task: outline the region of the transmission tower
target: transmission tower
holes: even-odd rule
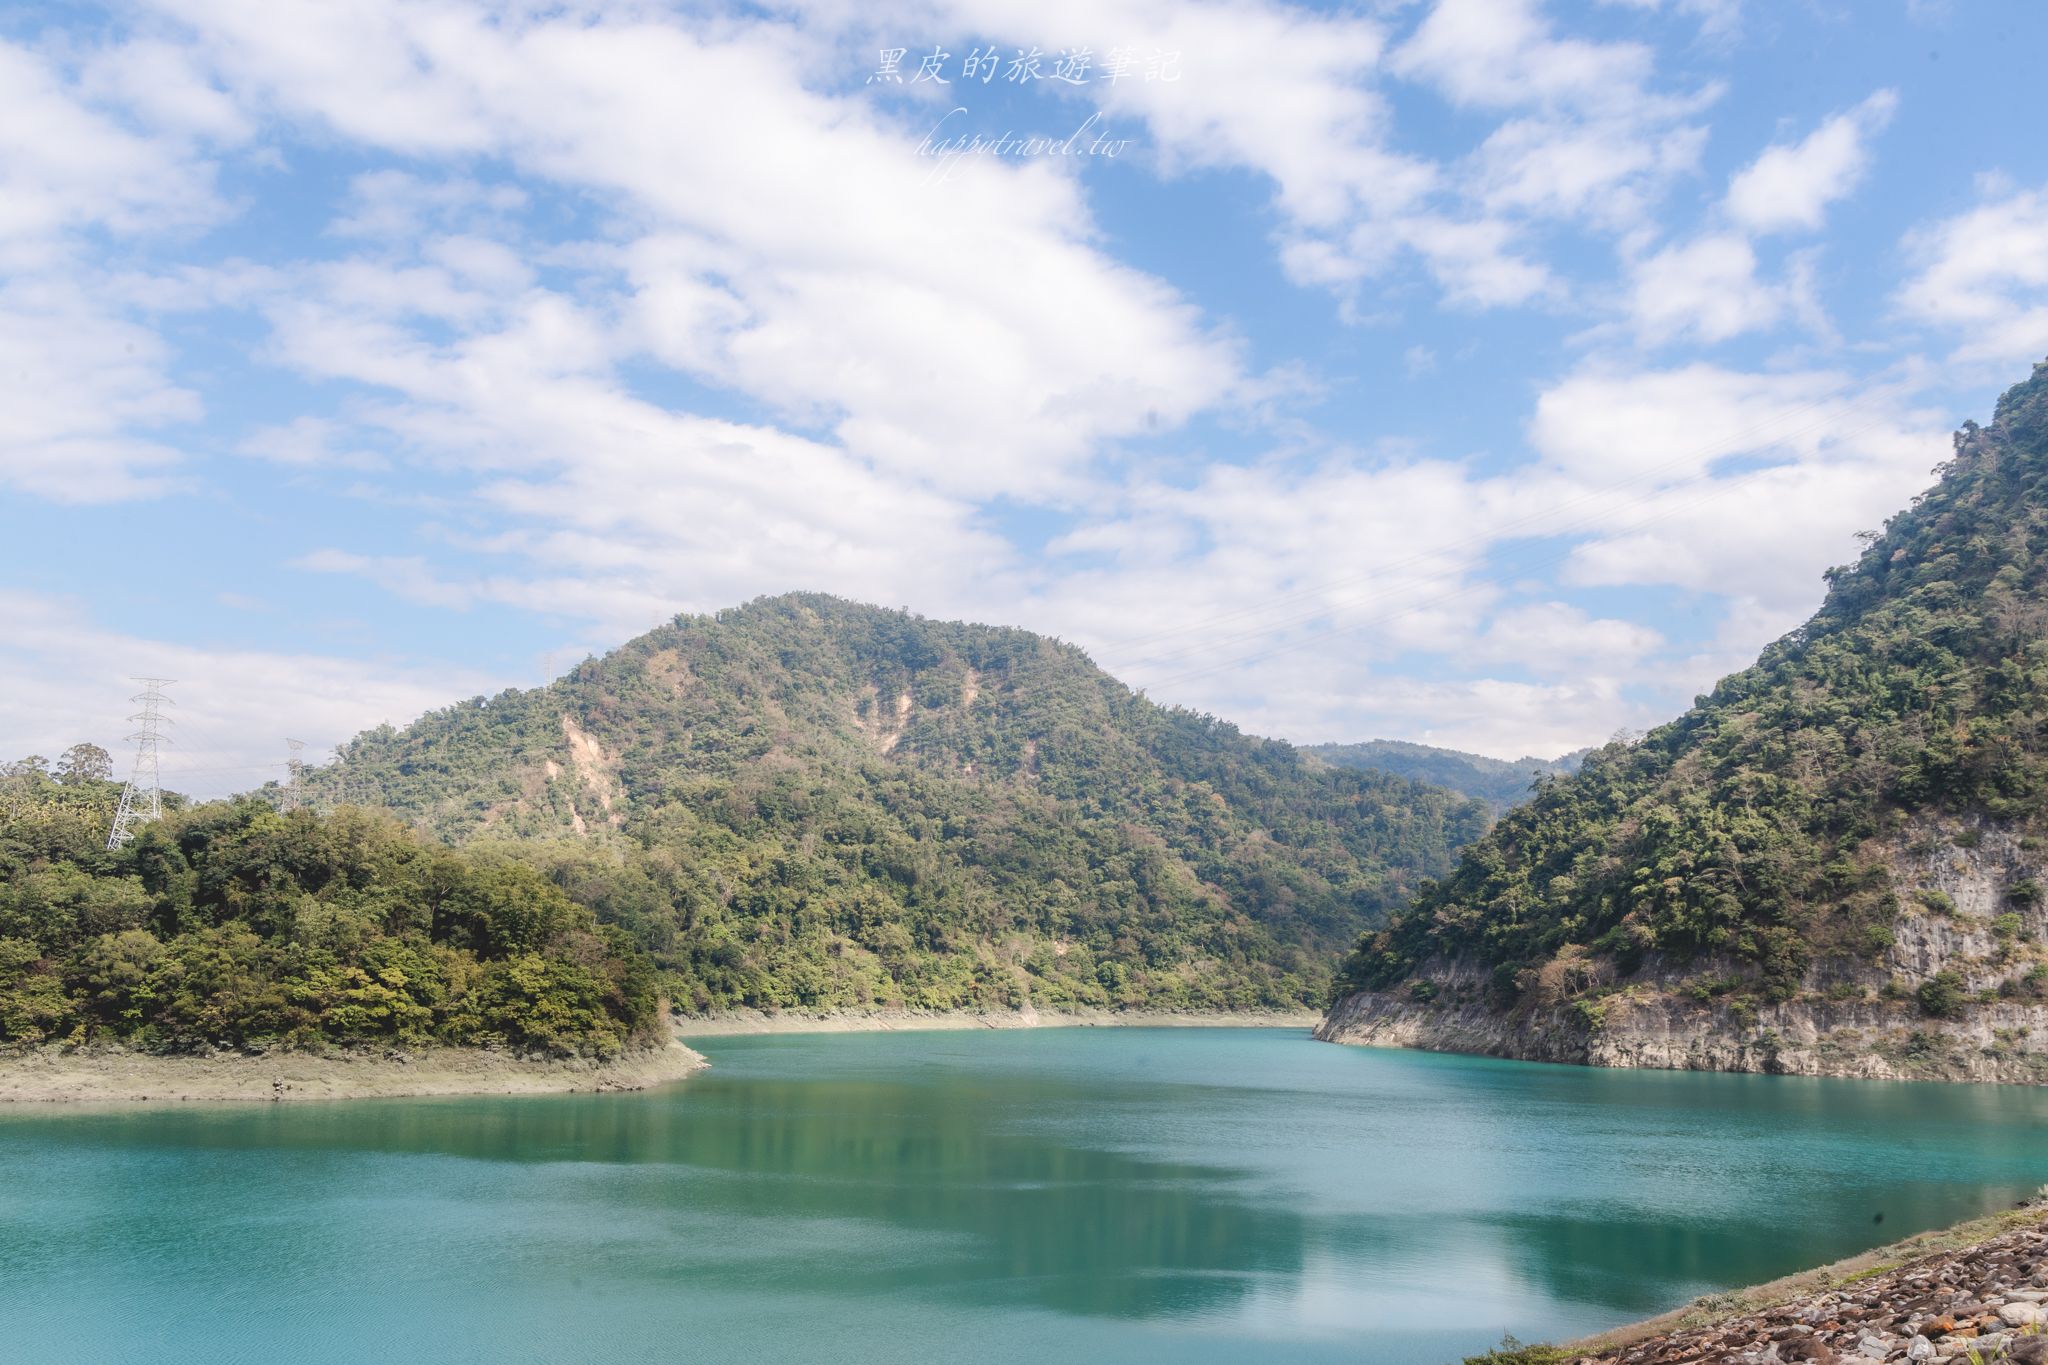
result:
[[[281,796],[280,809],[287,813],[300,809],[304,800],[304,762],[302,756],[305,744],[302,740],[286,738],[289,753],[287,768],[287,780]]]
[[[328,787],[331,794],[325,812],[331,814],[334,808],[341,806],[365,804],[362,796],[357,789],[357,784],[353,770],[349,767],[345,747],[337,746],[333,752],[333,761],[328,770],[331,775]]]
[[[130,699],[143,709],[127,718],[138,725],[138,730],[126,737],[137,745],[132,772],[123,792],[105,847],[110,851],[118,849],[130,839],[138,825],[161,818],[160,744],[168,742],[159,728],[169,723],[160,713],[161,708],[169,703],[162,690],[175,680],[160,678],[135,678],[145,690]]]

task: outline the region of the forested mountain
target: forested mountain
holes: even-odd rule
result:
[[[1991,427],[1964,426],[1936,484],[1870,540],[1856,564],[1829,571],[1826,600],[1814,617],[1673,721],[1634,743],[1609,744],[1510,813],[1387,929],[1367,935],[1346,965],[1345,985],[1425,1000],[1482,986],[1493,1008],[1571,1006],[1596,1033],[1606,1009],[1655,987],[1744,1009],[1797,999],[1878,1002],[1893,998],[1925,1019],[1964,1018],[1982,1005],[2039,999],[2048,989],[2041,855],[2048,789],[2048,365],[2001,398]]]
[[[1374,769],[1454,791],[1485,803],[1495,817],[1527,798],[1538,780],[1576,771],[1588,750],[1583,750],[1551,760],[1526,756],[1513,761],[1404,741],[1374,740],[1361,743],[1306,746],[1304,751],[1336,766],[1357,769]]]
[[[478,699],[358,736],[308,782],[317,799],[381,803],[440,836],[468,844],[513,840],[575,899],[630,931],[664,968],[684,1008],[808,1006],[1206,1008],[1298,1006],[1322,1001],[1343,948],[1484,827],[1484,809],[1453,794],[1378,772],[1340,771],[1209,717],[1157,706],[1098,670],[1079,649],[1019,630],[940,622],[815,595],[792,595],[668,624],[541,688]]]
[[[52,781],[30,762],[0,776],[0,1044],[118,1041],[156,1050],[340,1043],[493,1045],[525,1054],[607,1056],[659,1034],[658,973],[621,930],[602,925],[532,867],[491,850],[457,851],[427,842],[387,813],[347,809],[325,819],[303,811],[284,816],[259,799],[173,808],[115,853],[103,849],[121,787],[105,780]]]

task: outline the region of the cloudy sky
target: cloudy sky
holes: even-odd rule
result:
[[[362,726],[552,675],[669,617],[799,588],[1055,633],[1148,693],[1298,741],[1403,737],[1511,756],[1556,753],[1664,718],[1816,606],[1822,573],[1927,483],[1955,428],[2048,353],[2048,152],[2026,107],[2048,39],[2048,11],[2026,0],[1450,0],[1315,7],[1264,0],[978,0],[484,5],[460,0],[142,0],[110,6],[10,6],[0,17],[0,757],[122,737],[131,673],[177,678],[172,785],[207,793],[254,785],[281,763],[287,734],[323,750]]]

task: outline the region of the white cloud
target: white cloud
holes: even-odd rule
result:
[[[68,502],[104,502],[161,492],[181,455],[160,433],[200,415],[199,397],[170,378],[171,350],[147,327],[121,310],[118,290],[81,263],[81,238],[97,230],[123,238],[192,228],[221,214],[210,167],[193,155],[183,130],[217,128],[220,112],[182,82],[185,69],[159,48],[108,48],[89,53],[85,85],[38,51],[0,40],[0,275],[0,473],[0,486]],[[116,112],[94,106],[92,93],[142,103],[174,128],[169,134],[135,132]],[[163,86],[139,91],[116,79],[120,74],[161,76]]]
[[[149,330],[106,311],[85,289],[60,278],[41,283],[20,280],[0,287],[0,485],[64,502],[106,502],[161,492],[181,456],[172,445],[137,435],[198,418],[199,396],[168,379],[169,349]]]
[[[1758,278],[1756,255],[1748,240],[1738,235],[1719,232],[1665,248],[1636,262],[1630,273],[1628,304],[1632,324],[1641,340],[1654,346],[1682,338],[1711,343],[1775,325],[1791,308],[1796,294],[1786,286],[1768,284]]]
[[[1433,82],[1459,103],[1486,109],[1545,104],[1584,108],[1636,103],[1653,66],[1653,51],[1640,43],[1599,43],[1556,37],[1533,0],[1439,0],[1414,34],[1394,53],[1390,64],[1401,75]]]
[[[406,242],[432,231],[503,225],[508,216],[527,206],[530,197],[515,185],[490,185],[459,176],[432,180],[403,170],[385,169],[360,174],[351,182],[350,207],[330,225],[330,231],[339,236]]]
[[[1993,181],[1985,187],[1984,201],[1974,208],[1919,229],[1908,238],[1907,248],[1920,268],[1899,290],[1895,302],[1905,315],[1959,333],[1958,361],[1991,361],[2007,367],[2048,353],[2048,188],[2019,191]]]
[[[1540,677],[1557,678],[1593,672],[1613,679],[1625,675],[1664,645],[1664,637],[1652,627],[1616,618],[1595,618],[1579,607],[1548,600],[1512,608],[1495,615],[1475,641],[1471,656],[1483,662],[1518,666]]]
[[[1560,296],[1560,282],[1513,269],[1531,254],[1515,218],[1572,222],[1604,233],[1639,236],[1672,183],[1696,171],[1707,133],[1694,119],[1720,96],[1717,85],[1678,95],[1653,89],[1654,53],[1644,44],[1559,37],[1535,0],[1440,0],[1387,62],[1394,73],[1435,86],[1457,106],[1511,112],[1458,167],[1458,186],[1482,215],[1461,230],[1469,243],[1495,238],[1484,273],[1494,288],[1463,291],[1468,302],[1521,303]],[[1440,236],[1431,224],[1414,241],[1425,253]]]
[[[1483,307],[1516,305],[1557,292],[1559,286],[1549,269],[1518,254],[1513,244],[1514,229],[1499,220],[1456,220],[1423,216],[1404,224],[1404,238],[1425,260],[1430,271],[1442,287],[1449,302]]]
[[[215,50],[235,89],[377,148],[445,159],[508,156],[528,175],[619,200],[622,221],[644,239],[624,254],[649,338],[690,337],[661,358],[768,403],[797,422],[826,424],[854,454],[954,491],[1040,495],[1067,485],[1104,442],[1170,428],[1219,400],[1240,377],[1236,352],[1163,282],[1118,264],[1090,243],[1093,227],[1074,180],[1052,166],[970,158],[941,183],[910,137],[863,97],[828,97],[805,87],[807,45],[780,25],[711,25],[708,37],[636,18],[503,18],[466,5],[444,5],[425,23],[409,8],[372,4],[322,11],[307,24],[279,24],[273,7],[247,0],[172,5]],[[388,329],[370,328],[360,340],[411,347]]]
[[[141,136],[85,102],[72,82],[35,52],[0,39],[0,145],[0,268],[45,267],[63,258],[65,233],[95,225],[123,235],[211,221],[221,212],[208,169],[175,140]]]
[[[17,752],[53,755],[79,740],[97,742],[115,755],[118,777],[128,770],[132,677],[147,674],[175,678],[162,769],[167,788],[209,797],[251,788],[282,774],[286,736],[306,740],[311,755],[320,755],[353,733],[381,722],[404,723],[427,709],[495,688],[490,679],[469,669],[258,650],[221,648],[133,636],[97,626],[78,603],[41,594],[0,589],[0,731]]]
[[[1724,225],[1637,257],[1629,264],[1626,300],[1630,324],[1643,344],[1662,345],[1681,340],[1711,344],[1774,327],[1790,317],[1826,338],[1831,328],[1813,293],[1811,252],[1788,257],[1777,280],[1762,279],[1754,241],[1760,235],[1792,228],[1819,229],[1830,204],[1850,193],[1868,169],[1868,140],[1887,124],[1898,101],[1894,91],[1884,90],[1829,120],[1800,143],[1773,146],[1733,177],[1721,208]]]
[[[238,445],[238,453],[284,465],[318,469],[353,469],[371,471],[387,469],[390,461],[375,452],[346,448],[345,428],[333,421],[302,415],[283,425],[261,428]]]
[[[1662,371],[1589,363],[1541,393],[1527,431],[1533,447],[1568,473],[1602,485],[1626,482],[1665,485],[1702,477],[1722,461],[1763,454],[1785,459],[1813,459],[1859,416],[1850,383],[1845,375],[1822,372],[1762,374],[1697,363]]]
[[[348,574],[362,576],[393,595],[416,604],[454,609],[467,609],[477,594],[472,587],[440,580],[424,558],[417,556],[368,556],[331,548],[322,548],[292,560],[287,567],[318,573]]]
[[[1833,116],[1800,143],[1774,145],[1731,179],[1726,201],[1727,214],[1736,223],[1756,234],[1795,228],[1811,230],[1821,227],[1828,206],[1852,192],[1869,168],[1868,141],[1887,126],[1897,106],[1897,92],[1888,89],[1877,92],[1851,110]]]
[[[925,26],[932,34],[979,42],[991,37],[1055,50],[1088,45],[1100,59],[1115,49],[1179,53],[1179,80],[1093,82],[1070,107],[1099,106],[1118,130],[1137,119],[1144,162],[1163,176],[1218,169],[1251,171],[1272,184],[1279,258],[1297,283],[1334,286],[1341,294],[1411,258],[1408,225],[1443,187],[1436,163],[1394,147],[1391,105],[1379,86],[1387,30],[1378,19],[1253,0],[932,0]],[[916,10],[889,14],[890,33],[917,28]]]
[[[1603,227],[1623,230],[1640,224],[1672,181],[1695,170],[1706,141],[1706,128],[1686,123],[1646,126],[1634,117],[1590,121],[1547,115],[1508,120],[1495,130],[1474,155],[1477,193],[1490,209],[1570,219],[1583,217]]]
[[[1446,459],[1345,457],[1304,469],[1283,463],[1213,470],[1189,488],[1136,487],[1117,508],[1051,548],[1090,559],[1044,585],[1031,612],[1084,642],[1114,671],[1165,699],[1200,706],[1254,727],[1305,739],[1392,735],[1502,754],[1561,752],[1664,717],[1810,611],[1821,597],[1821,570],[1854,554],[1855,532],[1876,526],[1926,484],[1947,446],[1943,420],[1912,403],[1910,385],[1826,371],[1755,373],[1697,364],[1659,371],[1589,363],[1541,394],[1528,433],[1542,461],[1488,474]],[[1708,652],[1673,641],[1639,621],[1597,614],[1556,594],[1586,589],[1674,588],[1698,595],[1697,612],[1726,617]],[[1527,672],[1529,681],[1485,677],[1505,663]]]
[[[1357,315],[1360,288],[1418,265],[1456,305],[1486,308],[1517,306],[1556,298],[1560,285],[1526,239],[1519,216],[1580,221],[1606,231],[1634,226],[1672,180],[1695,167],[1705,131],[1682,121],[1715,92],[1672,98],[1647,89],[1653,61],[1647,47],[1559,39],[1532,5],[1508,0],[1449,0],[1388,54],[1388,16],[1320,13],[1260,0],[1167,3],[1160,0],[934,0],[932,29],[962,37],[989,34],[1054,48],[1088,42],[1099,52],[1130,43],[1182,53],[1183,80],[1090,87],[1085,97],[1111,114],[1142,117],[1152,165],[1170,175],[1187,169],[1240,168],[1268,177],[1274,186],[1279,259],[1295,283],[1334,289]],[[1464,163],[1422,157],[1401,146],[1384,83],[1389,75],[1434,85],[1459,104],[1529,111],[1503,125]],[[916,23],[891,12],[891,33]]]
[[[1816,602],[1819,572],[1852,553],[1854,532],[1875,527],[1924,487],[1947,448],[1946,423],[1940,416],[1912,404],[1904,385],[1859,383],[1846,375],[1822,371],[1758,374],[1698,364],[1662,371],[1587,367],[1544,392],[1530,426],[1530,441],[1569,475],[1595,485],[1581,507],[1598,521],[1593,535],[1571,551],[1565,581],[1592,586],[1667,584],[1783,608]]]
[[[141,39],[87,52],[81,64],[77,85],[88,98],[102,105],[128,108],[161,133],[231,145],[246,141],[256,135],[253,118],[210,80],[198,55],[188,48],[158,39]]]
[[[861,460],[834,443],[799,438],[775,429],[675,413],[628,393],[607,368],[607,338],[598,321],[548,290],[483,302],[430,267],[372,267],[360,263],[310,273],[271,303],[278,355],[309,375],[352,378],[377,385],[394,396],[354,414],[376,446],[434,466],[462,470],[477,479],[474,505],[507,529],[462,548],[517,559],[524,570],[474,577],[439,575],[419,556],[364,556],[333,546],[302,562],[302,568],[358,574],[411,601],[450,607],[488,600],[598,623],[620,637],[680,609],[708,610],[766,592],[826,586],[875,600],[940,604],[949,583],[987,582],[1010,561],[1006,542],[978,528],[972,504]],[[333,448],[334,431],[323,423],[272,433],[263,452],[273,458],[317,460]],[[403,304],[410,296],[434,314],[461,317],[471,325],[460,341],[432,346],[404,326]]]

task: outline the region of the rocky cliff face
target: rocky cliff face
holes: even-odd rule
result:
[[[1584,1065],[1894,1079],[2048,1083],[2048,1006],[2004,1003],[1984,1006],[1958,1021],[1922,1019],[1911,1004],[1798,1001],[1762,1007],[1753,1013],[1715,1004],[1698,1004],[1667,993],[1614,996],[1596,1021],[1567,1010],[1527,1010],[1505,1015],[1473,1002],[1419,1002],[1366,991],[1341,1000],[1315,1032],[1320,1040],[1362,1045],[1412,1048]]]
[[[1494,1003],[1488,974],[1473,964],[1439,959],[1422,965],[1407,990],[1357,992],[1338,1001],[1315,1034],[1320,1040],[1600,1066],[1904,1079],[2048,1083],[2048,906],[2038,888],[2048,886],[2048,851],[2007,825],[1922,820],[1893,838],[1884,853],[1903,904],[1888,947],[1875,959],[1815,963],[1795,998],[1770,1004],[1755,997],[1732,964],[1650,962],[1627,978],[1602,978],[1603,963],[1589,962],[1574,980],[1568,958],[1505,1012]],[[1944,979],[1961,998],[1923,1002],[1921,987]]]

